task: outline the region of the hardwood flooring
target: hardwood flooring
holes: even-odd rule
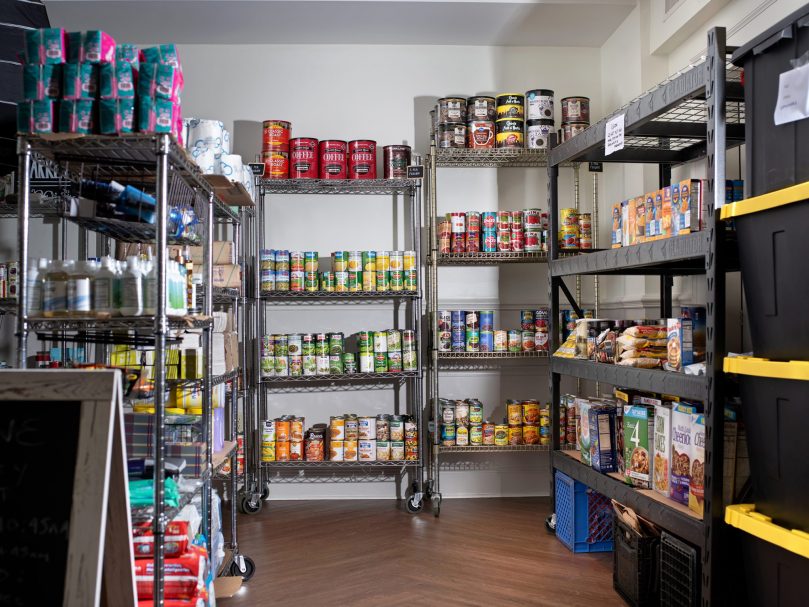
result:
[[[435,518],[428,508],[416,515],[407,514],[394,500],[265,502],[260,514],[239,516],[239,543],[241,552],[256,561],[256,575],[237,596],[220,602],[226,607],[267,605],[385,607],[409,605],[606,607],[626,605],[612,589],[612,553],[574,555],[543,527],[550,505],[548,498],[455,500],[444,500],[440,518]]]

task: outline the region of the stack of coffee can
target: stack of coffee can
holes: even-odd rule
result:
[[[520,93],[504,93],[497,96],[496,101],[496,109],[497,113],[495,147],[508,149],[513,148],[524,148],[525,116],[525,96]]]
[[[535,89],[526,92],[526,135],[527,147],[531,149],[548,149],[549,145],[550,134],[554,132],[554,91],[547,89]]]
[[[484,149],[495,147],[496,129],[495,121],[497,117],[496,106],[496,98],[487,96],[475,96],[467,99],[467,148]]]
[[[289,146],[291,134],[291,123],[283,120],[265,120],[263,124],[262,148],[261,159],[265,166],[265,178],[272,179],[287,179],[289,174]]]
[[[579,248],[583,250],[588,250],[593,248],[592,233],[592,221],[590,213],[579,213],[579,229],[580,233]]]
[[[580,96],[572,96],[561,99],[562,124],[560,141],[564,142],[586,129],[590,124],[590,115],[589,98]]]
[[[465,97],[457,95],[439,99],[438,104],[433,112],[435,138],[437,147],[442,148],[466,148],[467,130],[467,102]]]

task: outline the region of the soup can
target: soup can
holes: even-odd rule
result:
[[[329,461],[344,461],[345,441],[341,439],[332,439],[329,443]]]
[[[319,175],[319,161],[318,140],[313,138],[295,138],[289,140],[290,155],[289,166],[289,177],[297,179],[317,179]]]
[[[514,353],[522,351],[522,331],[514,330],[508,330],[508,351]]]
[[[483,429],[482,424],[471,424],[469,428],[469,444],[475,446],[479,446],[483,444]]]
[[[527,146],[530,149],[549,149],[550,134],[554,132],[554,125],[553,120],[528,120],[526,124]]]
[[[590,123],[590,109],[589,105],[590,101],[587,97],[574,96],[561,98],[561,107],[562,123],[579,122],[586,123]]]
[[[467,98],[467,122],[480,121],[488,121],[493,122],[497,118],[496,103],[495,97],[481,96]]]
[[[508,431],[508,445],[523,445],[523,426],[509,426]]]
[[[491,422],[485,421],[482,425],[483,436],[482,443],[484,445],[494,445],[495,437],[495,431],[496,425]]]
[[[479,338],[479,352],[494,352],[494,332],[481,330]]]
[[[466,124],[460,123],[445,123],[439,125],[438,132],[438,148],[465,148],[467,135],[466,137],[467,128]]]
[[[475,120],[467,123],[467,138],[466,147],[474,149],[487,149],[494,148],[495,144],[495,122],[486,120]]]
[[[384,179],[403,179],[407,177],[407,168],[410,164],[411,158],[411,150],[410,146],[402,145],[392,145],[383,147]]]
[[[390,440],[390,426],[391,416],[387,414],[380,414],[375,417],[376,431],[376,439],[386,441]]]
[[[457,446],[469,446],[469,429],[465,426],[457,425],[455,431],[456,435],[455,440]]]
[[[405,459],[405,445],[404,441],[394,441],[390,441],[391,452],[390,459],[394,461],[399,461]]]
[[[469,404],[463,401],[457,401],[455,405],[455,421],[456,425],[461,426],[469,426]]]
[[[554,91],[547,89],[537,89],[526,92],[527,120],[549,120],[553,123],[554,115],[554,110],[553,106],[554,102]]]
[[[344,416],[345,422],[345,440],[358,440],[359,434],[359,420],[357,415],[353,414],[347,414]]]
[[[527,400],[522,402],[522,423],[526,425],[537,425],[540,421],[540,406],[538,400]]]
[[[391,445],[389,440],[383,440],[377,439],[376,445],[377,461],[389,461],[391,458]]]
[[[562,129],[562,142],[567,141],[576,135],[584,131],[589,127],[589,123],[576,122],[574,123],[567,123],[563,124]]]
[[[522,428],[522,433],[523,443],[527,445],[534,445],[539,443],[539,428],[535,425],[524,425]]]
[[[358,459],[361,461],[376,461],[377,457],[377,445],[375,439],[360,439],[358,443]]]
[[[469,420],[470,424],[482,424],[483,420],[483,405],[479,400],[475,399],[470,399],[469,404]]]
[[[324,140],[319,142],[319,174],[321,179],[345,179],[348,177],[347,152],[348,147],[346,142],[341,140]]]
[[[444,123],[465,122],[467,119],[467,103],[466,98],[458,97],[447,97],[438,99],[438,123]]]
[[[290,441],[276,441],[276,448],[275,446],[276,454],[276,461],[282,462],[285,461],[290,461]]]
[[[440,405],[442,422],[447,425],[456,423],[455,413],[456,409],[455,402],[445,399],[441,399]]]
[[[496,139],[495,146],[498,148],[515,148],[520,149],[524,147],[524,123],[522,119],[505,118],[496,120]]]
[[[329,435],[331,440],[344,440],[345,438],[346,420],[344,416],[331,416],[329,424]]]
[[[507,446],[509,443],[509,430],[510,426],[503,424],[496,424],[494,430],[494,444],[497,446]]]
[[[450,424],[441,424],[441,433],[440,435],[441,443],[446,446],[454,446],[456,443],[456,427],[454,423]]]
[[[303,440],[297,441],[293,441],[295,440],[289,442],[290,448],[290,461],[302,461],[303,457],[304,447]]]
[[[290,169],[289,160],[289,152],[277,150],[267,150],[261,152],[261,160],[265,167],[264,177],[268,179],[288,179]]]
[[[495,330],[494,333],[494,352],[504,352],[508,351],[508,332],[505,330]]]
[[[376,169],[376,142],[371,140],[355,140],[348,143],[348,175],[350,179],[376,179],[377,174]]]
[[[518,426],[522,425],[522,403],[519,401],[511,400],[507,400],[506,404],[507,420],[509,426]]]
[[[288,418],[277,418],[274,420],[275,426],[275,435],[277,441],[289,441],[291,438],[291,420]]]
[[[289,148],[291,132],[291,122],[280,120],[264,120],[263,125],[262,150],[277,150],[287,152]]]
[[[535,330],[530,330],[526,331],[521,331],[521,343],[523,352],[529,352],[534,351],[535,347]]]

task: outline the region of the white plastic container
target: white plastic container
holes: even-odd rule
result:
[[[116,273],[113,268],[113,260],[109,257],[102,258],[100,267],[96,272],[92,292],[93,308],[97,315],[116,315],[118,311],[115,306],[115,294],[117,279]]]
[[[69,316],[80,317],[92,316],[92,294],[93,272],[91,265],[87,262],[83,261],[74,262],[69,274],[67,282],[67,308]]]
[[[54,260],[49,263],[43,279],[42,302],[43,316],[48,317],[57,317],[66,316],[67,312],[67,301],[66,303],[68,274],[66,270],[66,262],[58,260]]]
[[[45,258],[29,260],[27,281],[28,305],[27,314],[30,316],[42,316],[42,310],[43,280],[48,267],[48,260]]]
[[[123,316],[139,316],[143,314],[143,282],[139,267],[139,262],[137,257],[131,256],[127,258],[127,266],[121,278],[121,306],[120,311]]]
[[[156,312],[157,298],[156,270],[152,260],[145,260],[141,264],[143,279],[143,315],[153,316]]]

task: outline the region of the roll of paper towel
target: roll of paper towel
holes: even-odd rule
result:
[[[241,181],[244,185],[251,199],[255,200],[254,188],[253,175],[251,170],[249,166],[245,166],[243,169],[243,173]]]
[[[219,170],[217,170],[219,162],[213,150],[202,147],[195,147],[190,150],[192,158],[199,167],[203,174],[217,174]]]
[[[234,154],[222,154],[219,160],[219,174],[227,177],[232,180],[237,181],[243,178],[243,165],[241,156]]]
[[[222,146],[222,154],[230,154],[232,150],[231,145],[231,134],[227,129],[223,129]]]
[[[196,148],[201,148],[211,150],[215,155],[228,153],[230,148],[228,135],[227,151],[225,148],[225,132],[224,123],[220,121],[194,118],[188,120],[189,125],[188,129],[187,148],[192,151]]]

